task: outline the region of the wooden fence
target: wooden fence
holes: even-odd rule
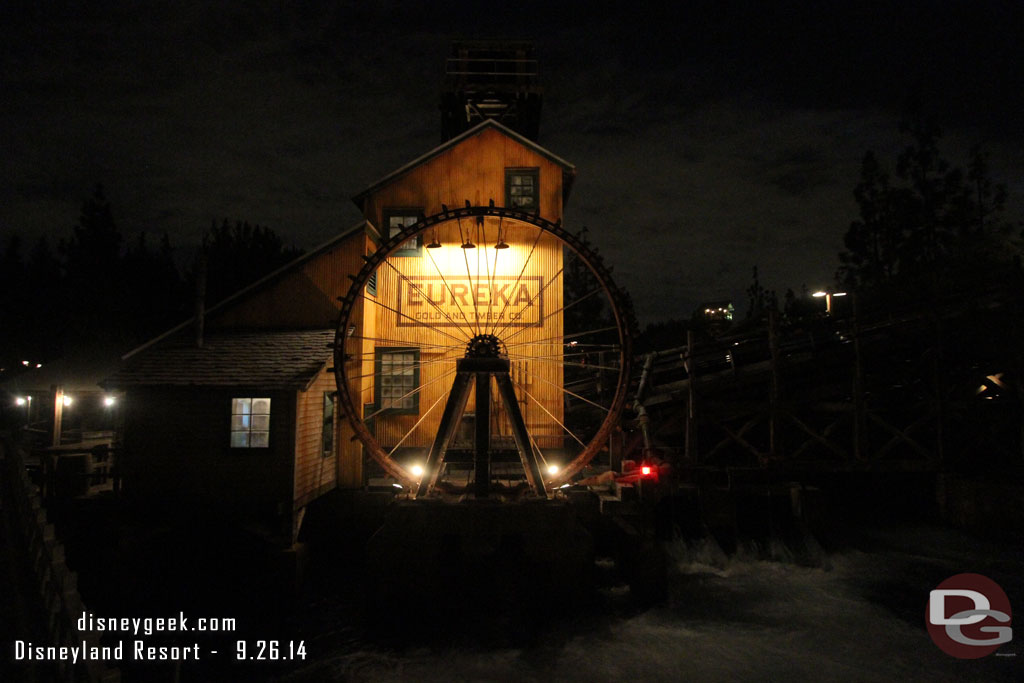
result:
[[[99,647],[99,633],[77,631],[76,622],[86,610],[77,587],[77,575],[66,566],[64,545],[56,538],[53,524],[49,523],[39,493],[29,477],[22,454],[10,439],[3,439],[0,443],[2,459],[3,484],[0,488],[0,505],[10,546],[9,559],[14,571],[26,577],[24,594],[17,596],[24,608],[22,625],[29,633],[38,634],[46,640],[33,642],[34,646],[81,647],[83,642],[90,647]],[[38,671],[41,666],[51,667],[58,680],[115,683],[121,680],[120,669],[108,668],[104,662],[91,661],[74,664],[68,660],[53,662],[23,662],[27,670]]]

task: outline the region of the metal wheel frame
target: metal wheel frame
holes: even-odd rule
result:
[[[553,236],[575,253],[595,277],[606,297],[614,317],[616,330],[621,343],[619,350],[619,374],[614,395],[606,416],[583,450],[545,483],[548,489],[556,488],[571,479],[597,454],[607,441],[625,406],[630,379],[633,334],[636,326],[629,301],[614,284],[599,255],[592,252],[574,235],[563,228],[560,221],[553,223],[535,213],[497,206],[473,206],[467,201],[465,207],[450,209],[446,207],[440,212],[421,219],[385,241],[372,255],[363,256],[364,264],[357,274],[349,276],[353,281],[348,293],[339,299],[342,305],[334,343],[334,369],[341,410],[368,453],[385,471],[409,488],[415,489],[418,479],[388,455],[359,416],[362,406],[354,403],[347,385],[345,342],[352,324],[352,317],[369,279],[393,252],[410,239],[423,235],[433,227],[465,218],[472,219],[492,217],[530,224]]]

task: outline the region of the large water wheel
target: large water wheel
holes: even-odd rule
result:
[[[604,449],[625,403],[630,373],[632,317],[626,301],[587,242],[535,214],[493,206],[471,206],[465,206],[407,220],[366,259],[343,300],[335,342],[335,372],[342,409],[365,450],[387,473],[420,498],[438,490],[472,491],[483,498],[496,489],[527,491],[541,498],[568,481]]]

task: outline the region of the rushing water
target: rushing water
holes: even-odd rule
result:
[[[968,571],[982,573],[999,582],[1017,607],[1024,595],[1024,555],[1020,547],[975,539],[955,531],[931,527],[862,531],[843,548],[822,554],[812,567],[794,563],[784,548],[743,549],[728,558],[713,542],[675,543],[668,548],[672,563],[668,603],[643,611],[625,609],[615,587],[605,590],[605,608],[589,614],[563,614],[524,640],[484,637],[474,628],[426,635],[401,649],[362,637],[342,619],[309,642],[310,660],[284,677],[288,681],[678,681],[756,680],[927,681],[1024,680],[1024,631],[996,655],[977,660],[957,660],[940,651],[928,637],[923,620],[928,591],[950,575]],[[410,610],[423,603],[411,595]]]

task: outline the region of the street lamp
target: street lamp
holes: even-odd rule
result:
[[[845,292],[835,292],[820,290],[812,293],[812,297],[819,298],[824,297],[826,302],[826,313],[831,315],[832,309],[832,297],[843,297],[848,294]]]
[[[25,405],[26,413],[26,424],[27,426],[31,424],[31,403],[32,399],[31,395],[27,395],[24,397],[16,397],[15,404],[20,407]]]

